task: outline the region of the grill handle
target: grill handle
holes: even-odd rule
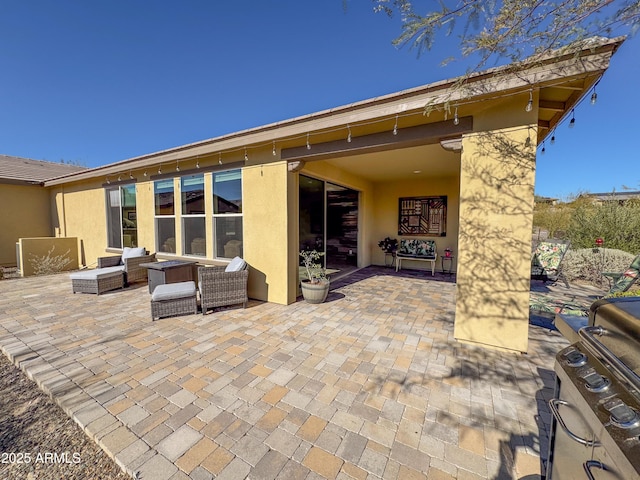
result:
[[[595,337],[595,335],[606,335],[606,330],[599,326],[582,327],[578,333],[588,347],[597,355],[599,355],[607,361],[616,372],[620,376],[626,380],[634,387],[636,391],[640,392],[640,378],[634,371],[629,368],[608,348]]]
[[[552,414],[558,424],[567,435],[572,439],[578,443],[588,447],[597,446],[601,444],[595,440],[589,440],[578,436],[569,430],[561,416],[558,409],[558,405],[570,405],[566,401],[555,398],[549,401],[549,406]]]
[[[591,468],[598,468],[603,470],[606,471],[607,469],[604,464],[598,461],[594,460],[587,460],[583,465],[586,475],[589,480],[595,480],[595,478],[591,472]]]

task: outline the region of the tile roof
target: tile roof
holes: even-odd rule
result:
[[[5,155],[0,154],[0,183],[39,183],[49,179],[69,174],[83,170],[87,168],[73,165],[36,160]]]

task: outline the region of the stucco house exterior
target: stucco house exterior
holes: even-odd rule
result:
[[[55,236],[80,238],[85,262],[90,265],[107,251],[117,255],[124,246],[144,246],[162,259],[189,258],[204,264],[223,263],[238,254],[250,264],[249,297],[282,304],[295,302],[299,287],[299,249],[316,248],[326,252],[327,266],[349,264],[359,267],[385,264],[385,255],[376,244],[385,237],[434,239],[441,255],[446,247],[454,252],[457,277],[455,337],[463,342],[518,352],[528,351],[529,289],[536,148],[598,82],[623,39],[591,39],[577,55],[559,53],[515,66],[494,69],[462,79],[451,79],[94,168],[65,175],[44,181],[54,213],[50,230]],[[421,262],[403,262],[403,268],[429,268]]]
[[[2,205],[2,219],[0,223],[0,266],[7,267],[16,266],[16,243],[20,237],[46,237],[54,234],[50,196],[48,189],[43,188],[43,182],[48,179],[58,177],[87,169],[86,167],[36,160],[5,155],[0,155],[0,205]]]

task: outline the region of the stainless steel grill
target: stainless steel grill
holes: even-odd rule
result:
[[[553,418],[546,480],[582,479],[640,479],[640,297],[599,300],[591,306],[590,316],[581,323],[574,318],[557,315],[556,320],[559,328],[564,335],[575,343],[559,352],[556,357],[555,370],[557,376],[555,397],[549,403]]]

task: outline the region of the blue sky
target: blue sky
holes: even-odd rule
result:
[[[371,0],[350,0],[345,11],[342,0],[236,0],[229,2],[198,0],[172,1],[112,0],[96,1],[1,0],[0,7],[0,154],[54,161],[73,161],[89,167],[97,166],[445,79],[464,73],[468,65],[461,61],[442,67],[441,60],[457,53],[456,39],[447,39],[419,58],[409,48],[397,49],[390,43],[400,32],[400,19],[374,13]],[[566,123],[557,130],[555,145],[546,144],[545,155],[538,154],[536,194],[563,198],[579,192],[607,192],[627,186],[640,191],[640,160],[634,140],[639,136],[635,113],[639,111],[640,41],[637,37],[629,39],[613,58],[610,69],[597,87],[598,103],[592,107],[587,100],[576,109],[576,128],[568,129]]]

